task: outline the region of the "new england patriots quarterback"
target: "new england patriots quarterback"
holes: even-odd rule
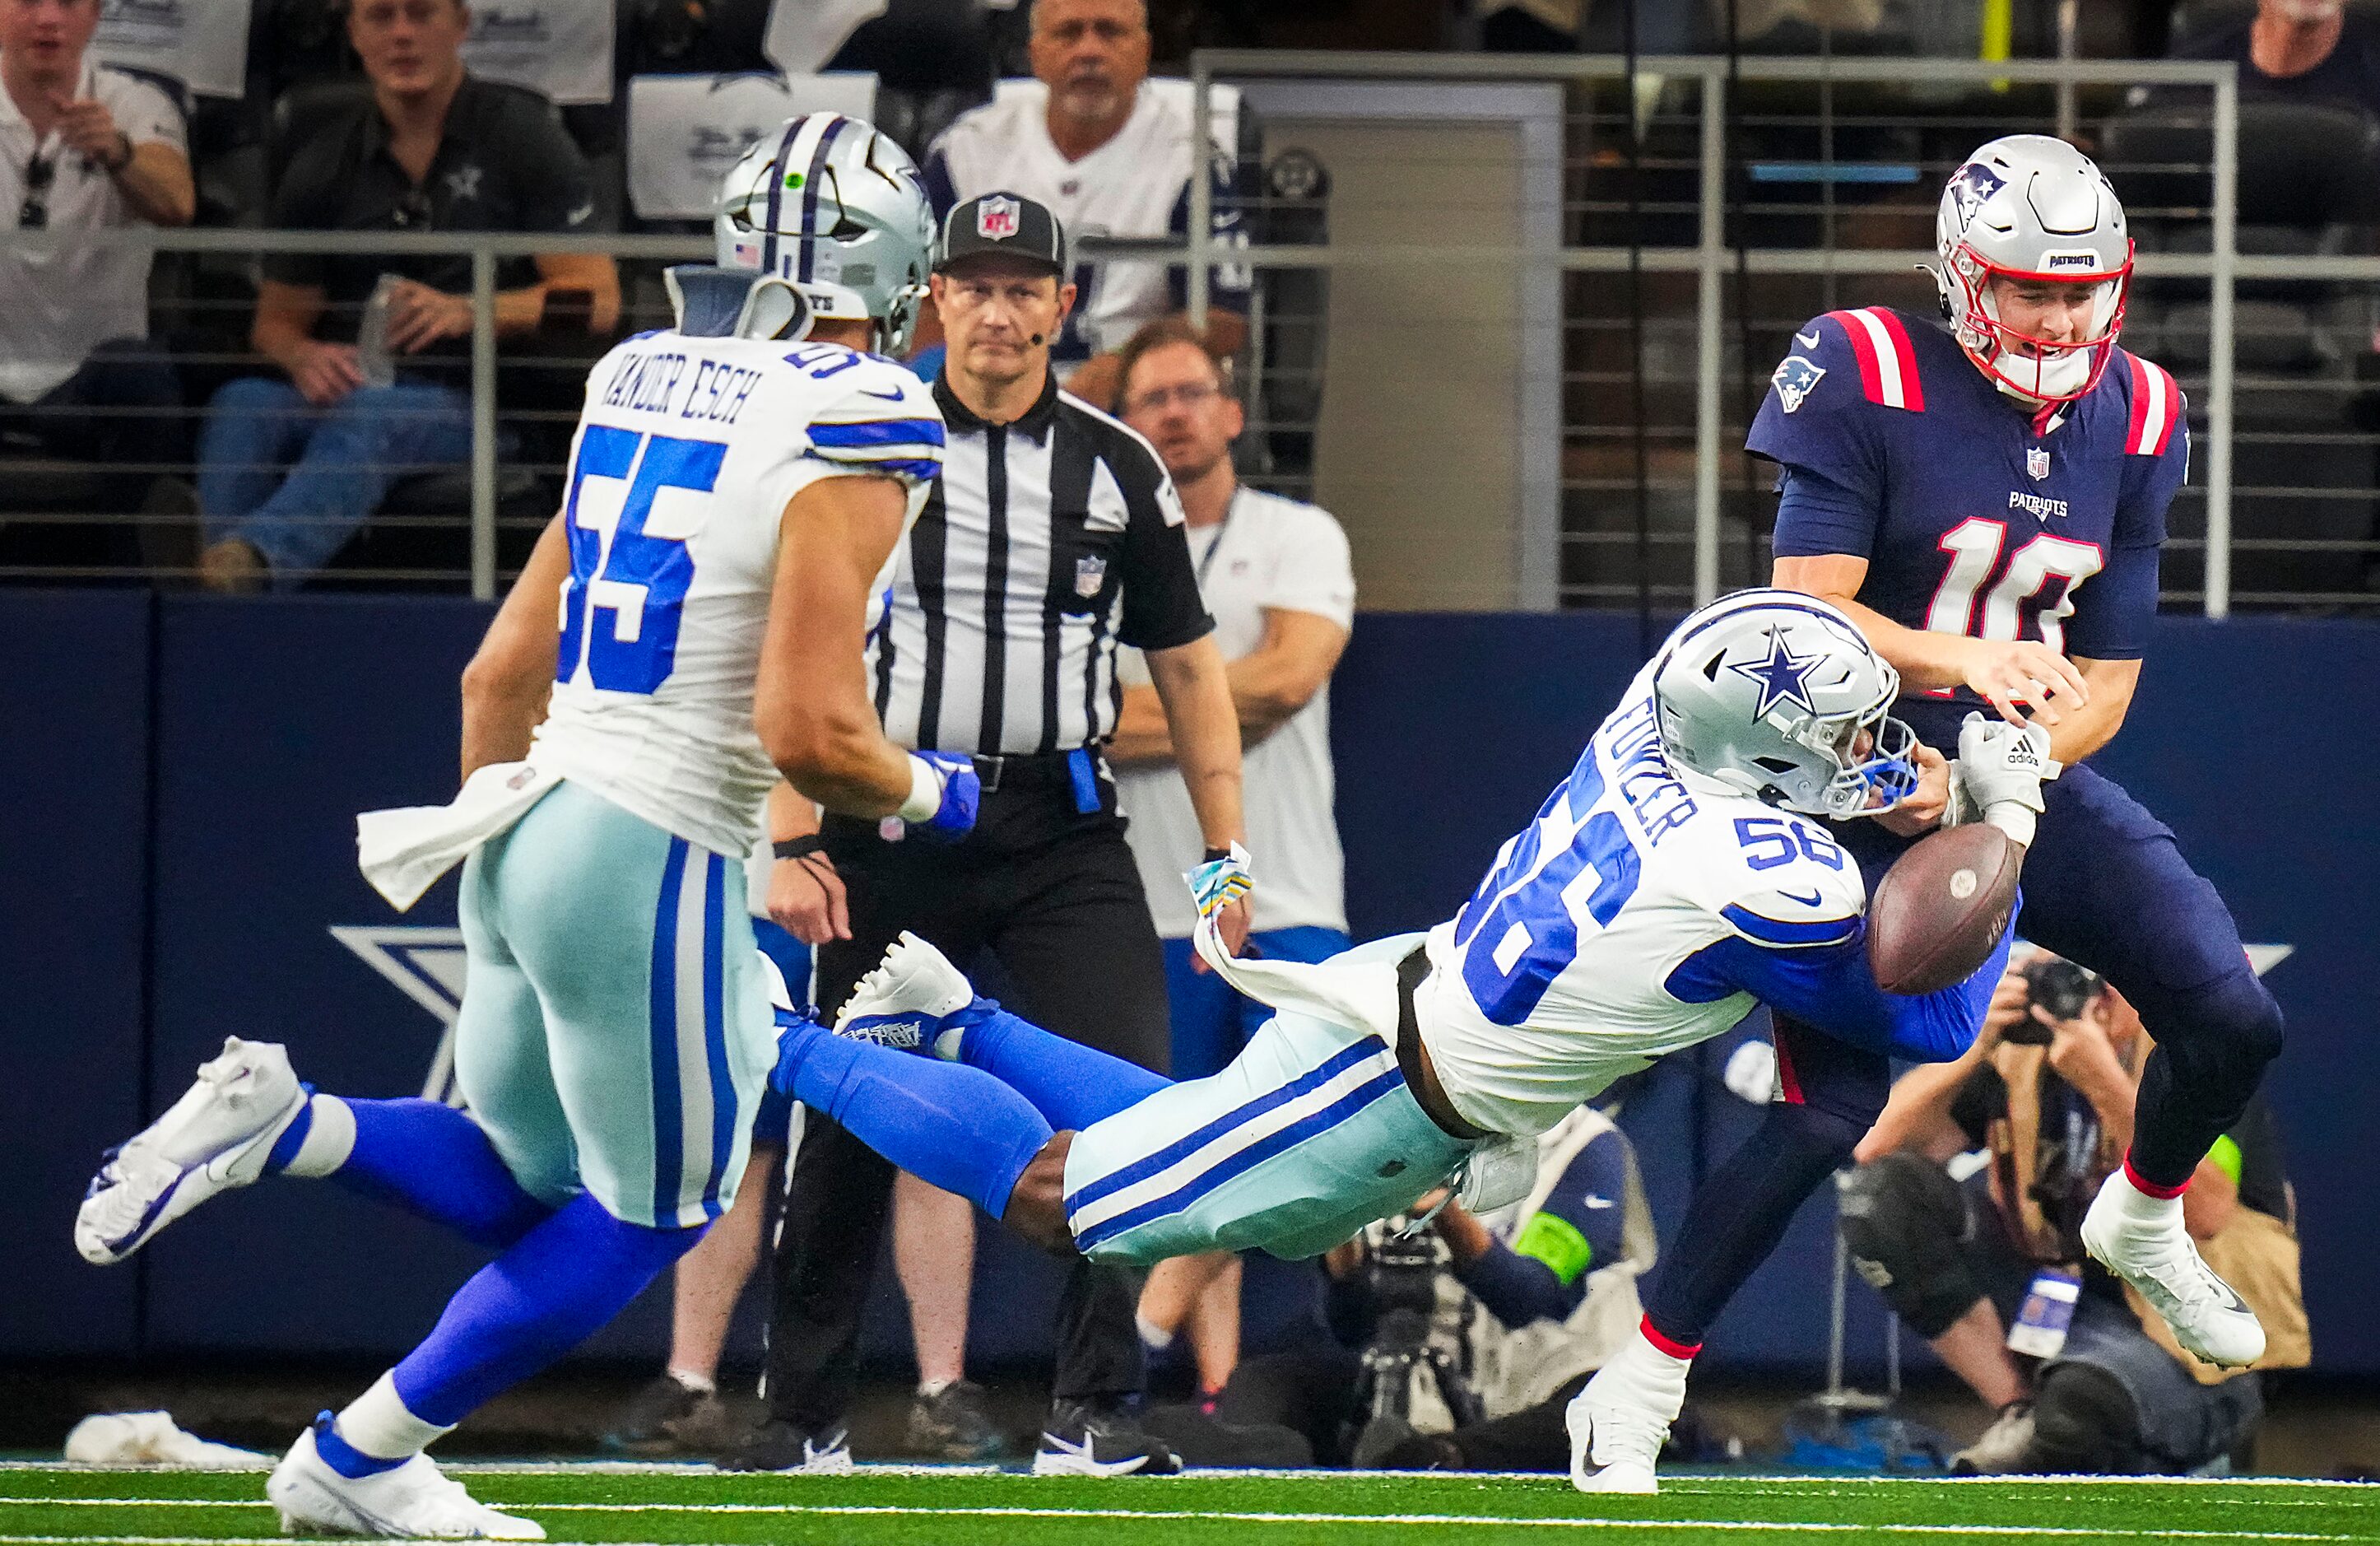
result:
[[[468,978],[455,1029],[455,1068],[469,1113],[426,1102],[344,1099],[298,1084],[283,1047],[234,1039],[167,1114],[109,1157],[77,1219],[77,1246],[93,1261],[118,1261],[202,1200],[265,1175],[323,1176],[442,1223],[498,1254],[455,1295],[428,1337],[356,1401],[301,1433],[265,1487],[290,1530],[392,1537],[542,1539],[539,1525],[480,1505],[423,1449],[492,1396],[556,1359],[609,1320],[732,1205],[775,1041],[767,970],[750,931],[742,878],[767,793],[781,774],[831,808],[954,838],[972,824],[978,779],[970,762],[902,752],[876,723],[859,647],[894,552],[940,468],[944,426],[917,377],[870,349],[903,347],[924,290],[933,223],[910,158],[867,124],[827,112],[788,121],[731,170],[718,202],[718,264],[670,270],[676,327],[624,341],[590,372],[565,498],[464,676],[464,790],[450,806],[371,813],[358,823],[365,875],[401,909],[459,860]]]
[[[907,1171],[971,1199],[1042,1246],[1137,1265],[1211,1249],[1259,1248],[1291,1260],[1319,1254],[1460,1173],[1466,1205],[1497,1206],[1500,1176],[1524,1188],[1535,1173],[1534,1138],[1621,1077],[1729,1029],[1762,1002],[1818,1030],[1790,1054],[1821,1070],[1836,1059],[1821,1041],[1876,1058],[1952,1059],[1973,1041],[2008,945],[1964,982],[1917,997],[1878,988],[1864,950],[1864,874],[1817,818],[1886,817],[1924,786],[1938,801],[1949,772],[1888,713],[1899,679],[1840,611],[1795,593],[1757,590],[1724,599],[1682,622],[1526,829],[1509,841],[1462,913],[1427,933],[1381,940],[1318,964],[1234,958],[1214,919],[1250,882],[1239,855],[1193,872],[1200,956],[1235,988],[1277,1011],[1233,1062],[1214,1077],[1178,1084],[1036,1028],[983,998],[931,944],[905,934],[844,1007],[833,1034],[788,1012],[776,1082]],[[1572,1423],[1582,1487],[1652,1491],[1655,1455],[1683,1399],[1689,1352],[1650,1328],[1623,1353],[1626,1390],[1609,1382],[1590,1445]],[[1978,717],[1961,744],[1961,795],[2013,835],[2039,810],[2042,733]]]
[[[2156,1043],[2140,1090],[2136,1133],[2121,1171],[2108,1179],[2081,1229],[2087,1249],[2156,1307],[2184,1347],[2218,1365],[2251,1365],[2265,1346],[2256,1317],[2202,1261],[2183,1227],[2179,1199],[2211,1146],[2238,1117],[2283,1039],[2280,1010],[2250,968],[2233,919],[2209,883],[2193,871],[2168,829],[2121,788],[2082,762],[2119,731],[2132,696],[2153,619],[2167,509],[2186,475],[2189,444],[2181,394],[2167,371],[2118,347],[2133,256],[2120,201],[2095,164],[2062,140],[2023,134],[1985,144],[1951,177],[1937,213],[1940,323],[1878,307],[1828,312],[1801,328],[1749,434],[1748,449],[1781,467],[1774,582],[1841,606],[1901,675],[1900,713],[1927,742],[1947,749],[1973,708],[2047,727],[2051,754],[2070,770],[2049,786],[2027,863],[2022,930],[2029,939],[2100,972],[2138,1007]],[[1867,864],[1887,862],[1901,840],[1867,823],[1841,838]],[[1870,1058],[1840,1077],[1881,1090],[1882,1066]]]

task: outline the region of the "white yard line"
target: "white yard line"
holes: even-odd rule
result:
[[[1398,1525],[1456,1528],[1629,1528],[1747,1533],[1874,1533],[1919,1536],[1968,1535],[2087,1540],[2185,1540],[2287,1541],[2348,1541],[2370,1538],[2332,1533],[2107,1528],[2043,1526],[1548,1517],[1457,1515],[1043,1508],[1015,1506],[954,1507],[742,1503],[545,1503],[486,1500],[493,1505],[535,1513],[715,1515],[852,1517],[990,1518],[1320,1525]],[[83,1499],[0,1499],[0,1504],[101,1507],[253,1508],[270,1505],[232,1500]],[[0,1536],[0,1546],[78,1546],[84,1542],[118,1541],[146,1546],[236,1546],[210,1538],[98,1536]]]

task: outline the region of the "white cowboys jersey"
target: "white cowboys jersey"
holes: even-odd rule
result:
[[[836,345],[689,335],[665,330],[625,341],[594,367],[574,449],[565,511],[573,566],[564,593],[556,687],[532,757],[674,835],[740,861],[759,838],[764,797],[778,776],[754,729],[755,683],[775,574],[781,518],[790,499],[817,480],[841,475],[891,475],[908,489],[907,520],[914,521],[940,466],[943,424],[927,388],[900,364]],[[878,608],[891,568],[872,587]]]
[[[1431,931],[1427,943],[1434,972],[1416,994],[1415,1007],[1433,1065],[1460,1115],[1488,1131],[1543,1132],[1612,1082],[1664,1054],[1726,1032],[1755,1005],[1752,993],[1688,986],[1672,976],[1706,948],[1734,937],[1772,951],[1837,945],[1859,937],[1866,894],[1858,865],[1815,819],[1680,780],[1658,737],[1648,664],[1530,826],[1504,846],[1491,872],[1457,918]]]

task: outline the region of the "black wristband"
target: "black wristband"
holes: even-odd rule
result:
[[[1227,846],[1208,846],[1204,851],[1203,862],[1215,862],[1231,858],[1231,848]]]
[[[772,841],[772,851],[777,859],[798,859],[811,854],[823,852],[824,845],[820,835],[813,834],[792,838]]]

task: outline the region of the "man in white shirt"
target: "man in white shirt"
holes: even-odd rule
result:
[[[128,73],[96,65],[87,55],[99,18],[100,0],[0,0],[0,229],[67,232],[189,223],[195,198],[181,114],[164,91]],[[187,460],[178,383],[164,352],[148,347],[150,253],[136,249],[75,245],[41,252],[12,247],[0,254],[0,439],[68,457],[123,465]]]
[[[1230,152],[1194,128],[1188,96],[1147,89],[1150,44],[1146,0],[1035,0],[1029,43],[1033,71],[1045,91],[1010,92],[957,118],[930,146],[923,173],[938,215],[963,201],[994,189],[1022,194],[1049,206],[1071,234],[1131,237],[1183,237],[1188,229],[1192,172],[1206,162],[1216,185],[1211,228],[1219,239],[1238,240],[1241,224]],[[1114,402],[1119,348],[1137,329],[1186,305],[1187,268],[1158,262],[1075,264],[1076,306],[1052,347],[1052,361],[1068,391],[1099,407]],[[1221,354],[1235,354],[1245,338],[1245,274],[1217,268],[1209,328]]]
[[[1164,318],[1141,329],[1119,353],[1123,420],[1156,446],[1181,494],[1202,598],[1214,620],[1244,744],[1244,814],[1259,883],[1246,953],[1279,959],[1320,961],[1349,947],[1329,733],[1328,680],[1350,635],[1355,593],[1348,544],[1337,520],[1318,508],[1238,485],[1229,453],[1245,414],[1231,392],[1227,365],[1182,319]],[[1200,1078],[1227,1065],[1273,1010],[1240,995],[1196,957],[1191,938],[1197,919],[1181,879],[1206,853],[1153,687],[1128,686],[1108,755],[1119,771],[1119,803],[1166,956],[1174,1077]],[[1239,1261],[1228,1252],[1165,1261],[1153,1272],[1140,1306],[1144,1338],[1165,1342],[1184,1320],[1193,1324],[1201,1390],[1220,1390],[1237,1359]]]

